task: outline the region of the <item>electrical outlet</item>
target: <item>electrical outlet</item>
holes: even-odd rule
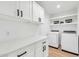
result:
[[[10,34],[10,32],[6,32],[6,35],[9,36]]]

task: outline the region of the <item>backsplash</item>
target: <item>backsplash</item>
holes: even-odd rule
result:
[[[39,34],[38,30],[39,32],[38,28],[39,30],[39,25],[34,24],[30,23],[22,23],[18,22],[4,21],[0,21],[0,41],[11,40],[12,39],[25,38],[30,37],[32,35],[38,35]]]

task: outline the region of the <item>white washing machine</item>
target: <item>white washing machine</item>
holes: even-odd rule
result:
[[[59,31],[57,30],[53,30],[49,33],[48,37],[49,45],[54,47],[58,48],[59,44],[58,40],[59,36]]]
[[[77,53],[78,55],[78,39],[77,35],[75,31],[65,31],[62,33],[61,42],[62,49],[70,52]]]

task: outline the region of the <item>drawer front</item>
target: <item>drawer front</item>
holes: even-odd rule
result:
[[[11,57],[34,57],[34,45],[29,45],[31,46],[27,46],[19,49],[6,55],[6,56]]]
[[[24,51],[27,51],[26,55],[21,57],[34,57],[34,48],[35,50],[34,45],[33,43],[30,47],[29,45],[27,49],[27,47],[23,48],[26,50]]]

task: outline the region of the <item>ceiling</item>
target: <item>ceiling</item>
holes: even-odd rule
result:
[[[48,14],[53,15],[59,13],[65,12],[70,10],[77,9],[77,7],[79,3],[79,1],[37,1],[37,3],[39,3],[43,8],[44,6],[44,8]],[[57,8],[57,5],[60,5],[60,8]]]

